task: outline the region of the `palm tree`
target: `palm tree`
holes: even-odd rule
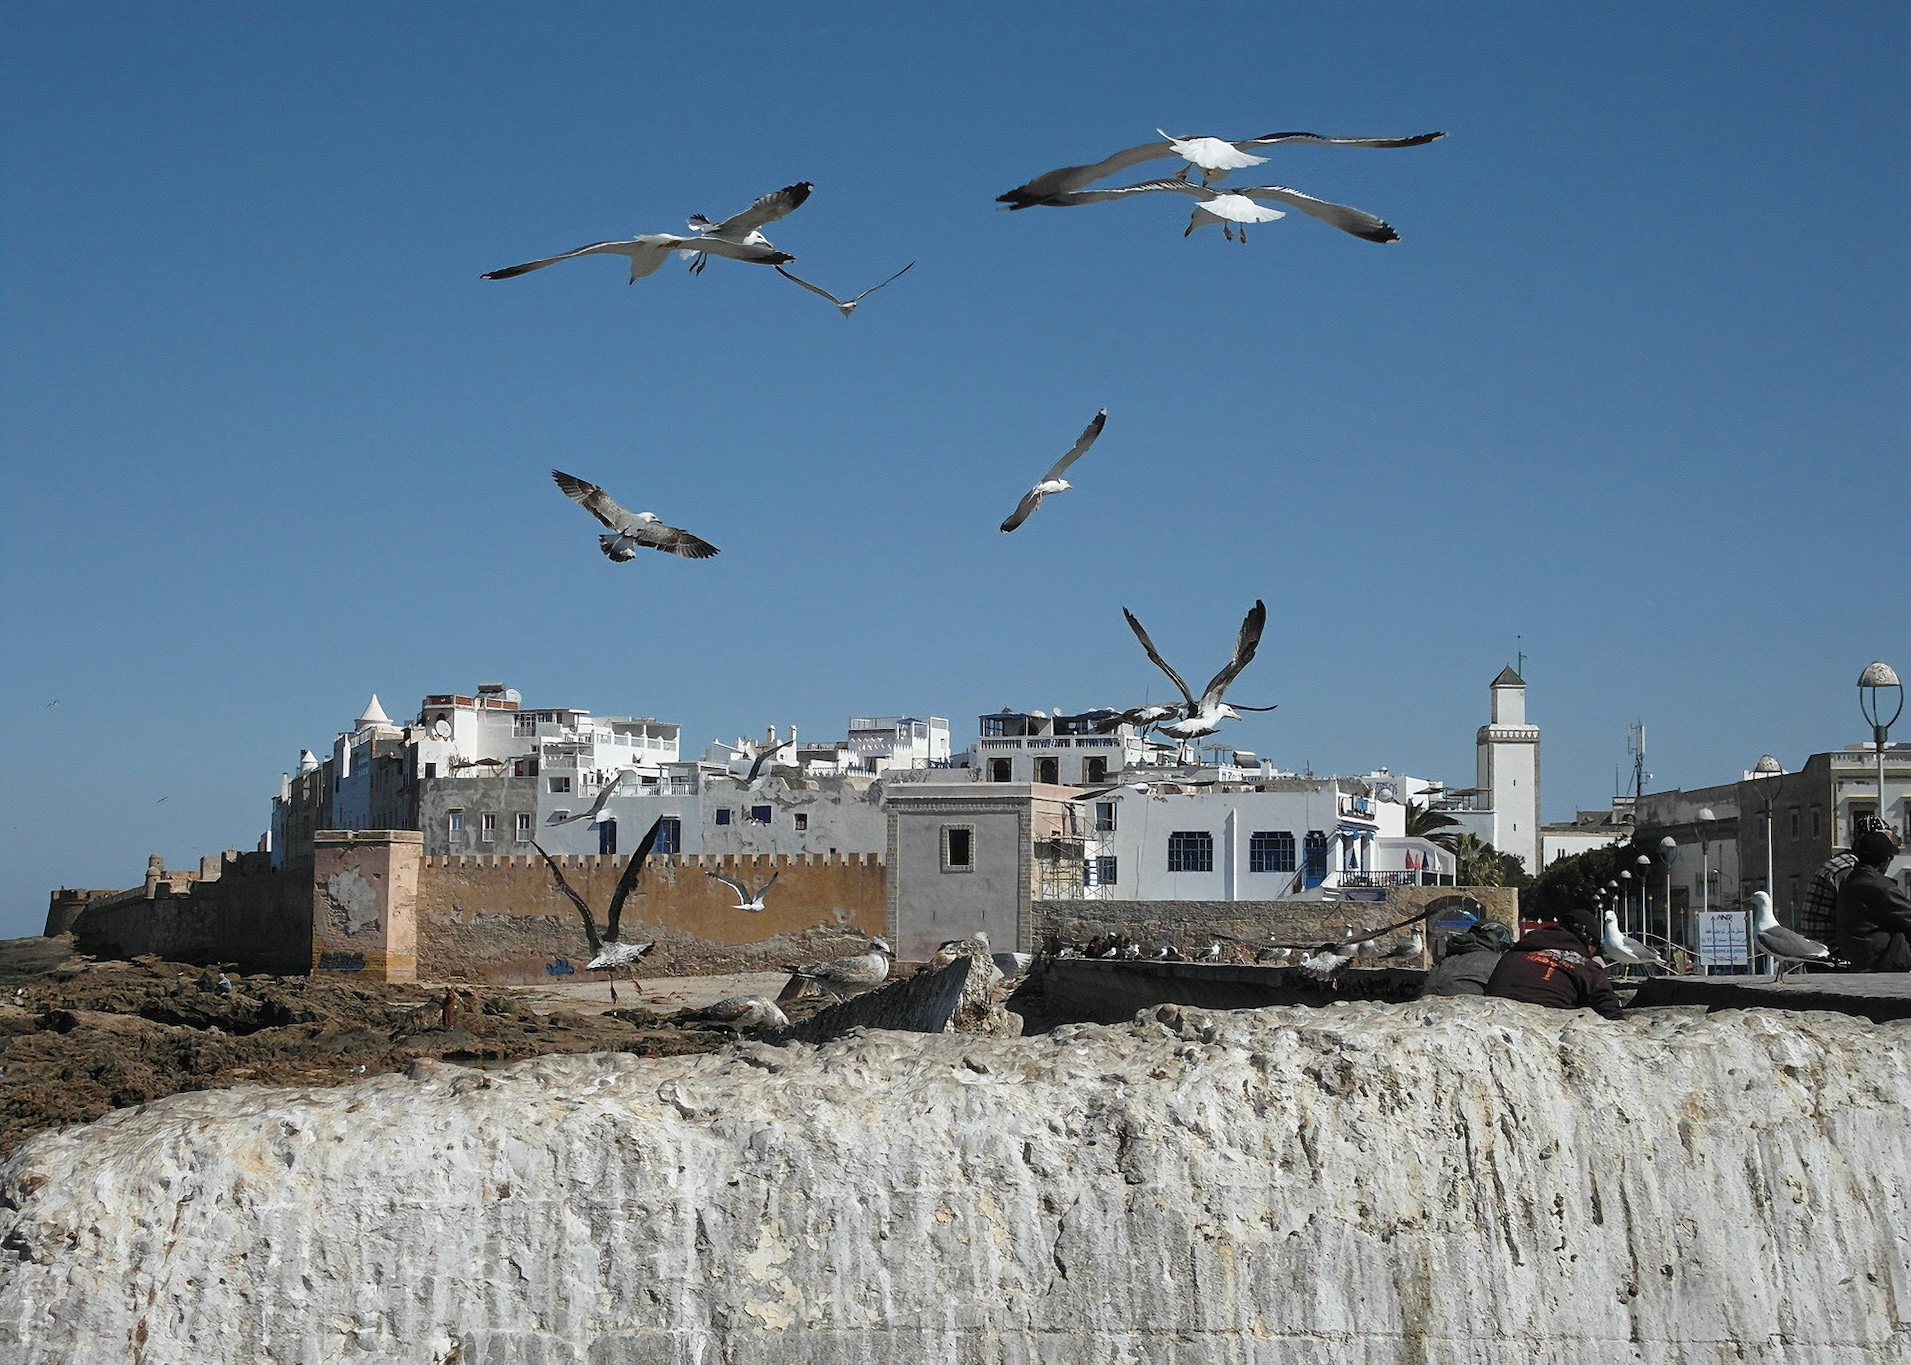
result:
[[[1530,882],[1521,859],[1514,855],[1504,853],[1469,832],[1453,836],[1451,848],[1456,857],[1457,869],[1456,881],[1457,885],[1486,887],[1503,886],[1519,887]]]
[[[1444,832],[1456,828],[1459,822],[1449,814],[1434,809],[1431,802],[1417,803],[1410,800],[1407,804],[1404,833],[1408,837],[1423,837],[1449,851],[1454,851],[1456,834]]]

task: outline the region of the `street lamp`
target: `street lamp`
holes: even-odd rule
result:
[[[1669,835],[1661,839],[1658,845],[1664,865],[1665,897],[1663,909],[1668,943],[1672,938],[1672,864],[1677,848],[1676,840]]]
[[[1620,879],[1624,884],[1621,889],[1620,902],[1620,919],[1622,931],[1629,932],[1629,927],[1631,884],[1633,876],[1630,870],[1621,870],[1619,874]]]
[[[1709,861],[1709,831],[1711,823],[1717,818],[1713,810],[1708,807],[1699,809],[1698,816],[1702,850],[1701,904],[1701,914],[1709,913],[1710,876]],[[1695,943],[1698,939],[1695,934],[1690,936]]]
[[[1873,727],[1877,758],[1878,818],[1883,822],[1885,815],[1884,756],[1890,727],[1897,719],[1903,708],[1903,688],[1898,676],[1890,666],[1881,661],[1873,661],[1863,672],[1858,682],[1862,715]]]
[[[1642,938],[1650,933],[1648,891],[1651,860],[1649,856],[1641,854],[1635,859],[1641,902],[1641,924]]]

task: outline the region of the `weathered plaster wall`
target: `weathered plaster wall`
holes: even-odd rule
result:
[[[884,922],[884,866],[879,856],[857,855],[652,856],[638,891],[625,905],[625,938],[641,937],[646,929],[658,928],[722,944],[750,943],[824,924],[837,924],[879,936]],[[548,979],[547,972],[566,962],[578,970],[589,955],[577,912],[553,884],[541,857],[426,857],[418,873],[419,970],[427,978],[521,982]],[[602,930],[612,894],[629,861],[628,855],[559,857],[571,885],[592,905]],[[717,871],[754,885],[779,877],[762,913],[738,912],[735,895],[705,872]]]
[[[311,888],[312,911],[309,966],[315,970],[360,972],[385,981],[408,981],[417,979],[417,930],[414,907],[417,896],[422,835],[414,831],[386,830],[378,831],[321,831],[316,835]]]
[[[1785,1365],[1904,1360],[1911,1351],[1910,1028],[1823,1014],[1641,1012],[1618,1022],[1482,998],[1209,1015],[1166,1009],[1128,1026],[1072,1026],[1032,1040],[869,1032],[817,1048],[744,1044],[700,1058],[552,1057],[489,1073],[438,1066],[329,1091],[235,1090],[179,1096],[29,1142],[0,1175],[0,1357],[23,1364],[112,1358],[160,1362],[718,1362],[735,1365],[937,1362],[1434,1365],[1692,1361]]]

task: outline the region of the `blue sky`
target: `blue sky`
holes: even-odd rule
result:
[[[826,738],[853,713],[944,713],[963,742],[984,709],[1127,704],[1163,690],[1120,619],[1131,606],[1185,673],[1208,675],[1255,597],[1269,604],[1268,636],[1237,694],[1281,707],[1229,733],[1285,765],[1469,779],[1489,679],[1523,647],[1551,819],[1609,797],[1630,720],[1646,719],[1656,786],[1697,786],[1861,738],[1854,680],[1873,656],[1911,667],[1907,584],[1911,7],[1896,5],[728,6],[723,24],[634,5],[7,5],[0,63],[0,536],[6,782],[0,785],[0,934],[36,932],[52,885],[129,885],[155,850],[176,864],[259,838],[279,773],[350,722],[374,689],[401,720],[424,695],[503,679],[532,701],[681,720],[688,748],[776,723]],[[1241,137],[1277,129],[1448,138],[1409,152],[1282,148],[1255,175],[1378,212],[1404,239],[1378,248],[1294,214],[1233,246],[1210,229],[1183,240],[1180,200],[997,214],[993,196],[1039,172],[1149,139],[1155,126]],[[735,212],[765,190],[807,178],[815,195],[771,233],[807,276],[845,294],[920,262],[849,321],[765,269],[718,260],[696,280],[674,265],[627,288],[618,262],[593,258],[497,284],[479,272],[594,241]],[[548,482],[556,465],[723,546],[715,561],[604,561],[587,517]],[[1062,495],[1011,538],[994,525],[1102,405],[1109,427]]]

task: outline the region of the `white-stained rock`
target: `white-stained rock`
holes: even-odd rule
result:
[[[1211,1014],[1165,1008],[1124,1027],[1074,1026],[1028,1039],[868,1033],[814,1048],[747,1043],[697,1058],[552,1057],[489,1073],[439,1065],[331,1091],[231,1090],[178,1097],[30,1142],[0,1173],[0,1359],[11,1361],[265,1362],[422,1361],[709,1365],[995,1362],[1273,1365],[1288,1362],[1840,1362],[1903,1359],[1911,1349],[1911,1029],[1822,1014],[1651,1012],[1617,1023],[1487,999]]]

